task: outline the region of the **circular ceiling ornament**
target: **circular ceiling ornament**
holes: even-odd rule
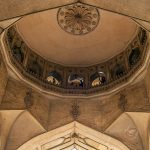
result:
[[[86,34],[92,31],[96,28],[99,23],[100,16],[99,13],[98,9],[94,7],[78,3],[76,4],[74,4],[66,6],[63,7],[58,10],[57,18],[59,26],[64,30],[69,33],[76,35],[81,35]]]

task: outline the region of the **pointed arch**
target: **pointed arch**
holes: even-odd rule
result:
[[[107,135],[94,130],[81,124],[77,122],[73,122],[71,123],[66,125],[46,133],[40,135],[32,139],[17,149],[20,150],[36,150],[34,149],[41,150],[48,150],[46,149],[53,150],[59,150],[63,149],[65,150],[69,149],[69,150],[74,148],[74,146],[79,150],[85,150],[83,149],[92,150],[109,150],[113,149],[118,150],[130,150],[124,144],[117,140]]]

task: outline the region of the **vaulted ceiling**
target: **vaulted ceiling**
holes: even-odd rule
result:
[[[118,103],[120,101],[119,94],[113,98],[108,96],[104,98],[104,95],[97,97],[95,103],[92,98],[79,100],[80,104],[75,108],[74,115],[79,115],[79,120],[88,127],[74,121],[70,112],[73,107],[70,103],[72,99],[64,97],[62,102],[62,97],[53,96],[32,85],[23,83],[24,79],[19,76],[7,63],[7,70],[4,62],[0,62],[0,100],[1,104],[0,119],[0,133],[1,143],[0,148],[8,150],[15,150],[21,146],[19,150],[25,149],[31,146],[35,150],[40,150],[43,146],[45,150],[49,149],[59,142],[58,138],[76,132],[84,138],[90,139],[89,142],[98,148],[105,149],[101,144],[101,140],[110,148],[115,145],[117,147],[121,145],[120,149],[124,146],[123,150],[130,148],[134,150],[149,150],[150,141],[149,124],[150,115],[149,114],[149,99],[150,95],[149,76],[149,67],[144,64],[138,75],[144,74],[139,77],[135,76],[131,81],[127,88],[121,92],[127,93],[127,104],[119,104],[124,106],[123,113]],[[38,54],[51,61],[66,65],[81,66],[86,66],[100,62],[110,58],[122,51],[133,38],[138,25],[150,32],[150,5],[149,0],[110,0],[106,2],[106,0],[79,0],[80,2],[92,5],[98,7],[100,15],[100,21],[98,26],[91,32],[86,35],[78,36],[69,34],[60,28],[58,24],[56,15],[59,6],[71,4],[78,0],[49,0],[45,1],[37,0],[28,0],[24,1],[12,0],[0,0],[0,34],[5,29],[18,21],[17,26],[18,31],[26,43]],[[34,89],[31,98],[34,102],[31,108],[25,108],[24,99],[31,85]],[[71,146],[69,149],[73,148],[73,144],[78,144],[77,137],[71,137]],[[82,143],[84,147],[91,150],[85,143]],[[49,131],[59,126],[63,126],[53,131]],[[4,61],[10,61],[7,57]],[[88,48],[89,54],[85,53]],[[61,146],[64,148],[68,144]],[[82,149],[79,144],[78,148]],[[134,81],[134,85],[130,84]],[[69,122],[73,122],[66,126]],[[53,143],[53,139],[57,140]],[[38,11],[45,11],[40,13]],[[6,74],[8,70],[9,75]],[[113,95],[115,91],[111,93]],[[96,129],[96,131],[90,128]],[[146,62],[148,63],[147,57]],[[51,10],[48,9],[55,8]],[[147,75],[145,76],[147,70]]]
[[[136,34],[138,27],[134,21],[127,17],[99,9],[99,14],[100,14],[99,18],[98,26],[91,32],[84,35],[75,35],[65,32],[59,25],[57,19],[57,14],[59,9],[54,9],[40,13],[39,13],[25,17],[18,21],[17,26],[18,31],[27,45],[34,51],[43,57],[52,62],[64,65],[71,66],[86,66],[96,64],[107,60],[120,53],[125,50],[129,43],[132,41]]]

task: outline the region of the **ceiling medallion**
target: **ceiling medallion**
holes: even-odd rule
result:
[[[81,35],[86,34],[94,30],[97,26],[99,22],[99,18],[100,18],[98,9],[94,7],[78,3],[77,4],[73,4],[71,5],[65,6],[59,9],[57,16],[58,23],[62,29],[69,33],[76,35]]]

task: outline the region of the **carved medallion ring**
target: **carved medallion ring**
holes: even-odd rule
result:
[[[65,31],[72,34],[77,35],[81,35],[86,34],[92,31],[96,28],[99,23],[99,12],[97,8],[91,6],[85,5],[78,3],[76,4],[65,6],[59,9],[57,16],[58,23],[61,28]]]

